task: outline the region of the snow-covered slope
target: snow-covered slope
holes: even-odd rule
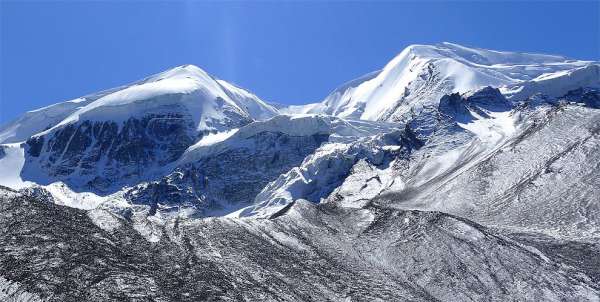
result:
[[[24,181],[20,175],[25,161],[24,150],[19,144],[5,144],[0,146],[0,185],[6,186],[16,190],[33,184],[32,182]]]
[[[12,143],[26,140],[33,135],[53,127],[60,126],[82,120],[110,120],[119,121],[126,120],[134,116],[157,112],[162,107],[183,104],[190,113],[198,130],[214,131],[222,130],[229,122],[233,122],[237,119],[252,120],[261,120],[269,118],[277,114],[277,109],[261,100],[253,94],[228,82],[214,78],[196,66],[190,65],[184,65],[149,77],[135,83],[82,97],[74,100],[56,104],[28,112],[21,117],[0,128],[0,143]],[[224,121],[224,119],[233,119],[234,121]]]
[[[300,165],[291,169],[266,185],[256,196],[253,204],[229,215],[231,217],[257,217],[266,218],[271,216],[297,200],[302,199],[316,203],[320,203],[341,186],[354,167],[363,163],[370,166],[373,170],[384,171],[379,175],[371,173],[360,173],[360,179],[367,184],[372,180],[382,187],[394,187],[398,189],[403,188],[402,181],[397,176],[392,167],[409,156],[412,151],[421,147],[421,142],[417,140],[409,130],[400,131],[395,128],[386,133],[363,138],[350,142],[342,142],[326,144],[304,159]],[[361,191],[361,200],[367,203],[369,198],[378,195],[378,190],[371,196],[366,192],[373,189],[361,184],[361,186],[352,188]]]
[[[600,87],[600,65],[596,64],[591,64],[585,66],[569,70],[559,71],[552,73],[545,73],[532,80],[506,86],[501,88],[502,91],[510,100],[521,101],[536,93],[541,93],[550,98],[555,98],[563,96],[570,91],[583,87],[586,88],[596,88]]]
[[[334,117],[322,115],[309,115],[280,115],[265,121],[253,123],[236,130],[228,132],[223,132],[220,134],[222,139],[215,139],[213,143],[208,143],[203,140],[192,146],[184,153],[178,163],[183,164],[193,162],[203,157],[206,157],[217,153],[221,150],[235,147],[239,148],[244,146],[243,141],[260,134],[270,132],[275,133],[279,133],[294,137],[317,135],[327,135],[330,142],[352,141],[362,137],[375,135],[387,131],[393,127],[393,124],[363,121],[347,120]]]
[[[89,101],[84,99],[77,99],[75,100],[69,101],[52,105],[25,113],[25,114],[14,121],[0,127],[0,143],[14,143],[24,141],[34,134],[38,133],[51,127],[59,123],[68,116],[83,106],[89,104]]]
[[[407,189],[384,193],[379,203],[406,209],[438,210],[470,218],[487,225],[510,229],[516,232],[535,232],[577,240],[596,241],[600,236],[600,189],[600,110],[586,106],[567,104],[532,106],[525,105],[511,114],[518,123],[516,131],[494,147],[465,162],[445,157],[451,164],[434,178],[423,179],[423,170],[415,157],[415,167],[406,172]],[[472,148],[478,146],[472,143],[460,151],[458,158],[465,158]],[[432,159],[421,159],[427,166]]]
[[[72,100],[54,104],[27,112],[23,115],[5,125],[0,125],[0,143],[12,143],[21,142],[26,140],[33,135],[48,129],[56,125],[75,112],[83,107],[100,98],[127,87],[128,86],[121,86],[88,95]]]
[[[254,204],[229,216],[236,217],[270,217],[297,200],[303,199],[318,203],[324,201],[345,207],[362,208],[373,202],[381,206],[392,206],[404,209],[437,210],[472,218],[481,223],[514,231],[537,232],[553,236],[562,236],[569,240],[593,240],[600,235],[600,211],[597,203],[598,189],[598,140],[600,93],[593,89],[578,89],[556,100],[535,94],[515,107],[496,89],[488,87],[476,92],[444,96],[436,108],[427,109],[409,121],[404,136],[391,133],[343,144],[325,145],[304,160],[302,164],[272,181],[256,196]]]
[[[306,158],[300,166],[291,170],[267,185],[257,196],[253,205],[231,216],[249,216],[268,217],[299,198],[318,203],[328,199],[334,199],[349,207],[360,207],[385,191],[401,191],[406,189],[407,171],[417,169],[421,171],[418,179],[423,182],[431,179],[462,162],[467,163],[476,156],[480,156],[514,135],[516,124],[511,113],[512,106],[497,89],[487,87],[479,91],[461,95],[455,94],[444,96],[435,107],[427,108],[410,120],[401,131],[389,131],[351,141],[325,145]]]
[[[466,47],[450,43],[442,43],[435,45],[413,45],[406,48],[380,71],[372,73],[343,85],[335,90],[320,103],[290,107],[287,112],[324,113],[342,117],[371,120],[385,120],[389,121],[404,120],[411,111],[420,111],[424,106],[435,104],[443,95],[457,92],[462,93],[488,86],[497,87],[520,84],[527,81],[547,79],[555,75],[567,73],[573,69],[591,68],[597,70],[598,66],[590,67],[594,62],[573,60],[560,56],[496,51]],[[578,86],[598,85],[597,76],[579,76]],[[554,89],[549,84],[545,87]],[[539,89],[546,88],[538,85]]]

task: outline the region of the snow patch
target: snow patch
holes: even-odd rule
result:
[[[24,150],[20,144],[7,144],[3,145],[0,145],[0,185],[2,185],[16,190],[33,185],[33,182],[25,181],[21,178],[20,174],[25,162]]]
[[[503,112],[487,112],[488,118],[482,117],[474,112],[470,113],[477,118],[469,123],[458,123],[459,126],[475,134],[482,142],[492,144],[497,144],[513,135],[516,131],[515,122],[511,111],[507,111]]]
[[[85,210],[90,210],[95,209],[108,200],[112,197],[111,195],[107,196],[100,196],[95,194],[91,192],[75,192],[70,189],[67,185],[62,182],[56,182],[49,185],[43,186],[42,187],[49,191],[54,198],[56,204]]]
[[[236,128],[228,131],[213,133],[203,136],[201,140],[196,143],[189,148],[189,151],[191,151],[198,148],[203,147],[209,146],[223,141],[227,139],[236,133],[239,129]]]
[[[122,225],[121,221],[111,213],[105,210],[99,209],[94,209],[87,212],[88,217],[92,220],[93,223],[102,229],[106,231],[111,232],[121,227]]]

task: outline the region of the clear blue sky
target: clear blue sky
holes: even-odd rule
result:
[[[82,2],[69,1],[53,2],[11,2],[0,0],[1,27],[0,78],[0,123],[4,123],[25,111],[130,82],[178,65],[195,64],[216,76],[247,88],[266,100],[294,104],[318,101],[339,84],[371,71],[377,70],[409,44],[447,41],[484,48],[561,54],[580,59],[600,60],[600,5],[598,1],[504,2],[479,1],[419,2],[248,2],[164,2],[116,1]]]

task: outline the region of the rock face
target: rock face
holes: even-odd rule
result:
[[[456,93],[444,96],[440,100],[438,106],[440,113],[444,114],[451,118],[454,121],[460,123],[469,123],[475,118],[471,112],[485,118],[489,118],[488,112],[501,112],[510,111],[512,108],[512,104],[501,94],[499,90],[488,86],[475,92],[462,96],[460,94]]]
[[[153,211],[159,206],[172,206],[176,209],[185,205],[195,208],[199,216],[219,216],[247,205],[268,182],[301,163],[303,159],[328,140],[328,134],[315,134],[307,136],[292,136],[279,132],[263,132],[247,138],[248,146],[227,150],[199,160],[193,163],[178,167],[175,171],[159,180],[138,186],[127,192],[126,196],[132,203],[150,205]]]
[[[354,167],[363,164],[373,170],[380,171],[382,175],[370,175],[361,171],[360,179],[366,182],[362,185],[354,187],[361,190],[361,200],[367,200],[377,195],[365,196],[362,191],[367,188],[368,184],[372,179],[381,187],[394,185],[393,174],[405,164],[412,152],[420,148],[422,144],[407,127],[402,131],[398,130],[385,134],[376,136],[345,144],[326,145],[305,159],[300,165],[281,175],[268,184],[255,198],[254,204],[238,213],[241,216],[249,216],[268,217],[274,214],[297,199],[304,199],[316,203],[325,200],[339,188],[353,171]]]
[[[179,158],[183,153],[196,139],[193,125],[188,117],[174,114],[172,115],[149,115],[141,119],[131,118],[120,125],[114,122],[97,122],[85,121],[81,123],[67,125],[47,134],[31,138],[27,142],[27,160],[24,167],[24,174],[31,180],[41,184],[46,184],[60,180],[79,190],[99,192],[107,192],[126,185],[132,185],[152,176],[152,171],[165,166]]]

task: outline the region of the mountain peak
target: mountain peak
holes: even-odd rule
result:
[[[473,48],[449,42],[442,42],[434,45],[414,44],[408,46],[383,67],[381,71],[372,73],[349,82],[336,89],[319,104],[311,104],[303,108],[293,108],[296,112],[324,113],[342,117],[370,120],[391,121],[403,120],[411,112],[431,105],[436,106],[443,95],[454,93],[465,93],[469,91],[475,91],[487,86],[498,87],[511,86],[532,81],[542,75],[548,75],[573,70],[594,64],[595,62],[572,60],[562,56],[504,51],[498,51],[479,48]],[[545,89],[539,85],[532,85],[540,89]],[[584,80],[577,83],[585,86]]]
[[[142,83],[158,81],[165,79],[183,79],[187,78],[200,79],[210,79],[214,78],[205,71],[199,67],[194,65],[188,64],[180,65],[156,74],[149,77],[141,81]]]
[[[508,64],[531,64],[558,63],[567,61],[570,59],[563,56],[534,53],[492,50],[483,48],[470,47],[451,42],[442,42],[435,44],[413,44],[406,47],[398,56],[402,56],[402,54],[409,53],[420,57],[431,58],[450,58],[485,65]]]
[[[188,64],[175,67],[130,84],[80,98],[75,101],[60,103],[33,111],[5,126],[0,129],[0,143],[22,141],[34,135],[43,134],[56,128],[86,120],[115,122],[119,124],[132,118],[140,119],[148,115],[160,115],[174,112],[191,118],[199,131],[218,131],[225,130],[224,125],[238,125],[241,120],[243,125],[249,121],[266,119],[275,115],[277,110],[246,90],[212,76],[197,66]]]

